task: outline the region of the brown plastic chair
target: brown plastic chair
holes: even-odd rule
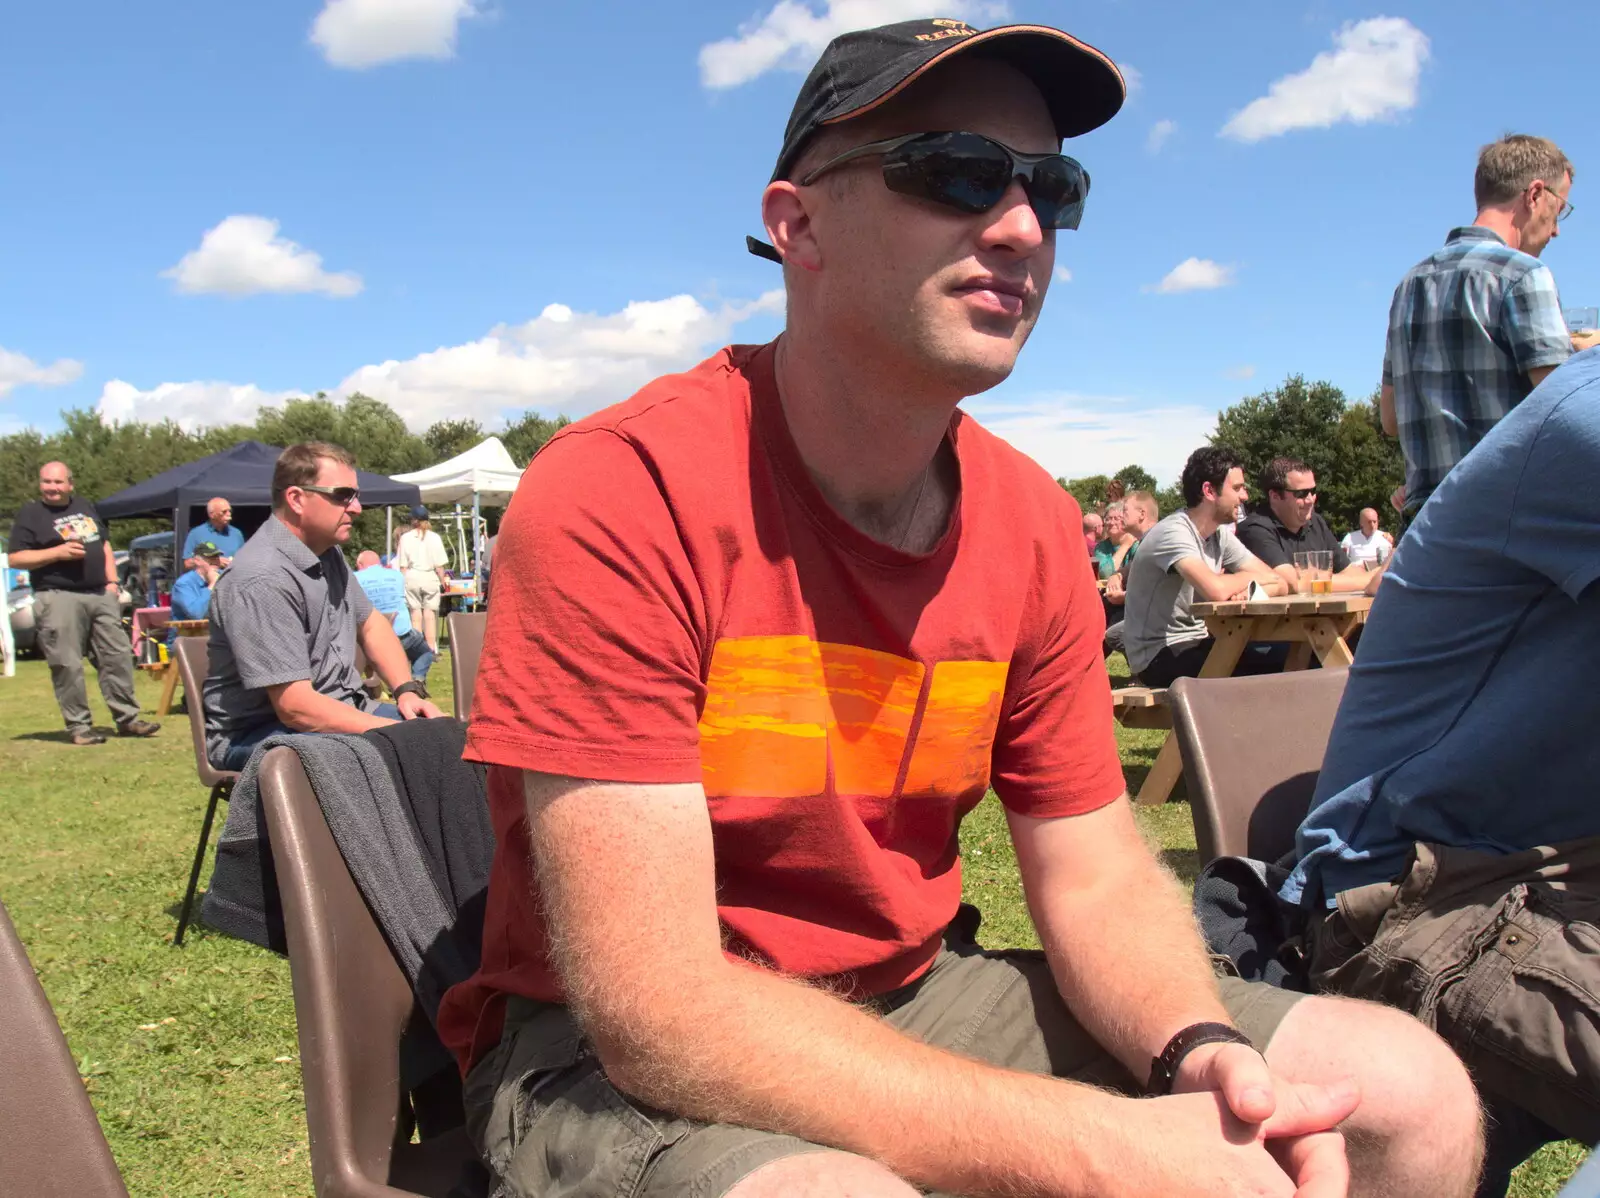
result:
[[[203,703],[203,686],[209,671],[208,645],[203,637],[178,637],[174,645],[173,652],[184,688],[186,705],[194,746],[197,770],[201,784],[211,788],[188,884],[182,904],[174,942],[174,947],[181,947],[191,916],[199,878],[219,801],[227,801],[239,776],[238,772],[215,769],[207,757]]]
[[[1310,805],[1333,723],[1346,684],[1347,669],[1323,669],[1239,678],[1179,679],[1169,688],[1168,697],[1188,790],[1201,866],[1218,856],[1237,855],[1274,862],[1293,847],[1295,831]]]
[[[470,716],[473,689],[483,646],[487,621],[487,613],[453,612],[447,617],[455,716],[465,722]]]
[[[127,1198],[127,1192],[52,1009],[4,907],[0,903],[0,1079],[0,1124],[6,1131],[0,1138],[0,1193],[35,1198]]]
[[[414,1007],[413,994],[347,869],[298,757],[292,749],[281,747],[267,751],[260,765],[261,794],[283,907],[297,1020],[314,1186],[317,1198],[444,1198],[475,1153],[460,1127],[420,1143],[409,1142],[413,1127],[409,1099],[400,1088],[399,1044]]]

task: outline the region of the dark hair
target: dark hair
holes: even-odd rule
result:
[[[315,483],[323,461],[328,460],[355,469],[356,463],[351,454],[340,446],[329,442],[310,441],[288,446],[277,459],[273,471],[271,498],[273,509],[283,509],[287,489],[292,486],[303,487]]]
[[[1209,483],[1218,491],[1233,468],[1244,466],[1236,450],[1224,445],[1203,446],[1191,454],[1184,467],[1181,478],[1181,485],[1186,506],[1192,508],[1197,506],[1204,500],[1203,485]]]
[[[1301,460],[1287,457],[1278,457],[1271,460],[1261,474],[1259,482],[1263,496],[1272,491],[1286,491],[1288,487],[1287,476],[1295,472],[1312,472],[1311,467]]]

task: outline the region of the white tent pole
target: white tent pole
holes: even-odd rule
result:
[[[392,517],[393,505],[386,505],[386,530],[384,548],[381,558],[389,558],[393,551],[393,522]]]
[[[0,552],[0,675],[12,678],[15,674],[15,648],[11,626],[11,612],[8,561],[8,555],[4,552]]]
[[[480,518],[480,494],[475,491],[473,495],[473,565],[475,602],[481,602],[482,590],[482,544]]]

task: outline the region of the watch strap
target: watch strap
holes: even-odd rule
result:
[[[1171,1038],[1160,1055],[1154,1058],[1147,1090],[1153,1096],[1165,1096],[1171,1093],[1180,1064],[1192,1051],[1204,1045],[1216,1043],[1235,1043],[1254,1048],[1248,1036],[1231,1025],[1218,1022],[1201,1022],[1183,1028]]]
[[[397,700],[405,694],[416,694],[420,697],[427,697],[423,685],[414,679],[406,681],[391,689],[391,696]]]

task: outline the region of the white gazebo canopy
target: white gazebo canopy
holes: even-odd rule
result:
[[[498,437],[490,436],[474,447],[444,462],[418,471],[391,476],[396,480],[417,485],[421,493],[422,503],[430,505],[465,502],[476,496],[482,506],[506,506],[518,484],[522,473]]]

